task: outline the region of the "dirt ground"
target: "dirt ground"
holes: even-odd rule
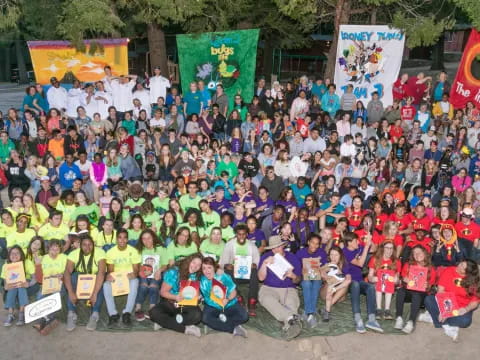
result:
[[[98,359],[105,358],[118,360],[129,359],[161,359],[167,357],[171,359],[210,359],[216,357],[232,360],[262,359],[267,360],[305,360],[309,359],[328,360],[353,359],[357,360],[381,358],[394,360],[417,359],[442,359],[478,358],[480,347],[478,336],[480,328],[480,316],[477,312],[472,328],[461,330],[458,343],[454,343],[444,335],[442,329],[434,329],[431,325],[419,323],[415,332],[411,336],[401,335],[361,334],[351,333],[333,337],[316,337],[288,342],[280,341],[249,330],[248,339],[234,338],[230,335],[217,333],[196,338],[168,331],[116,333],[106,332],[88,332],[81,326],[71,333],[67,333],[63,323],[48,336],[42,337],[30,326],[5,328],[0,325],[0,359]]]

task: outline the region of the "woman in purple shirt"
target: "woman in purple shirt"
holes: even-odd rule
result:
[[[246,223],[248,228],[247,239],[252,242],[254,242],[257,247],[261,255],[264,251],[267,245],[267,243],[265,235],[262,230],[258,229],[257,226],[257,219],[253,216],[249,216],[247,219]]]

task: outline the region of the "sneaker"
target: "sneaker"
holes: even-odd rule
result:
[[[429,312],[428,311],[424,311],[426,312],[420,314],[418,317],[418,321],[422,322],[429,323],[433,324],[433,320]]]
[[[413,321],[409,320],[406,324],[401,331],[405,333],[406,334],[411,334],[413,332],[414,328],[414,326]]]
[[[99,319],[99,313],[97,312],[93,312],[90,317],[88,322],[86,326],[86,329],[90,331],[95,331],[97,327],[97,323]]]
[[[122,323],[127,326],[130,327],[132,325],[131,314],[127,312],[126,312],[122,314]]]
[[[77,318],[77,314],[75,312],[71,311],[69,311],[67,317],[67,321],[66,330],[70,332],[74,330],[76,327]]]
[[[135,312],[135,317],[136,321],[139,321],[140,322],[145,320],[145,313],[142,311],[140,310]]]
[[[16,326],[21,326],[25,325],[25,316],[23,311],[20,311],[18,314],[18,319],[16,323]]]
[[[251,298],[249,299],[248,308],[248,312],[250,317],[256,317],[256,306],[257,300],[255,298]]]
[[[10,327],[13,323],[15,319],[15,317],[13,313],[9,313],[6,320],[5,320],[3,325],[6,327]]]
[[[117,313],[116,315],[109,316],[108,327],[110,328],[114,328],[118,326],[118,324],[120,317]]]
[[[441,326],[444,330],[444,333],[449,337],[455,342],[458,340],[459,331],[459,327],[455,326],[451,326],[447,324],[445,324]]]
[[[197,337],[201,337],[201,331],[199,327],[194,325],[190,325],[185,327],[185,334],[187,335],[191,335]]]
[[[376,320],[371,320],[373,321],[368,321],[366,324],[366,328],[367,328],[374,331],[382,333],[384,332],[380,325]]]
[[[323,309],[322,312],[322,321],[325,322],[329,322],[330,318],[330,312],[329,312],[325,309]]]
[[[154,323],[153,325],[153,329],[154,331],[158,331],[163,328],[161,327],[163,326],[158,325],[160,324]]]
[[[41,335],[47,336],[45,335],[47,335],[59,325],[59,321],[54,318],[48,318],[45,322],[43,327],[40,331]]]
[[[377,309],[375,314],[375,318],[378,320],[382,319],[383,315],[383,310],[381,309]]]
[[[285,325],[282,330],[282,336],[285,340],[289,341],[295,338],[301,333],[301,328],[302,330],[301,324],[297,316],[295,316],[290,319],[289,319]]]
[[[384,319],[387,320],[393,320],[393,316],[390,310],[385,310],[384,313]]]
[[[366,329],[362,320],[360,320],[356,322],[356,332],[361,333],[361,334],[366,333]]]
[[[398,316],[396,319],[394,326],[394,329],[401,330],[402,330],[404,326],[404,322],[402,318],[403,317]]]
[[[238,336],[242,337],[247,338],[247,332],[241,325],[237,325],[234,329],[233,334],[234,336]]]
[[[318,322],[315,315],[313,314],[309,314],[307,317],[307,321],[306,321],[309,328],[311,329],[315,328],[318,324]]]

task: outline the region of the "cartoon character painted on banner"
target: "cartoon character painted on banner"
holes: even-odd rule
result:
[[[376,76],[383,72],[386,58],[383,54],[383,48],[374,42],[370,46],[367,42],[361,41],[352,41],[352,44],[347,48],[343,50],[343,56],[338,59],[341,69],[346,73],[349,78],[348,81],[360,84],[364,81],[370,83],[373,81]]]

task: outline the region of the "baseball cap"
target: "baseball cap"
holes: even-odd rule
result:
[[[50,181],[50,178],[47,176],[42,176],[40,179],[40,181]]]
[[[59,80],[55,77],[51,77],[50,80],[51,84],[52,82],[56,82]]]
[[[436,127],[434,126],[430,126],[429,131],[436,131]]]

